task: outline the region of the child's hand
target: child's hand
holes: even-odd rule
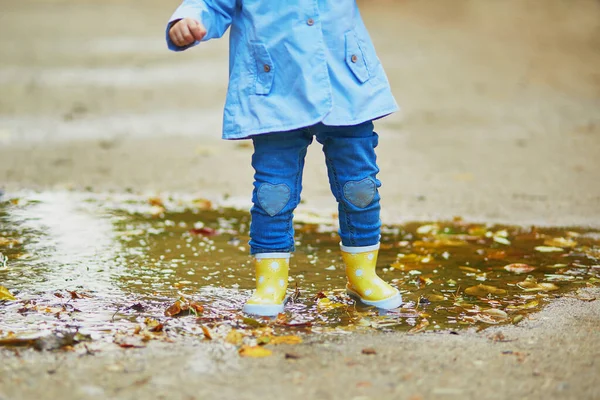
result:
[[[176,46],[183,47],[191,44],[204,38],[207,32],[205,27],[197,20],[190,18],[184,18],[174,23],[169,30],[169,36],[171,40]]]

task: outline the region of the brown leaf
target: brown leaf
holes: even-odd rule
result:
[[[373,355],[377,354],[376,350],[373,348],[366,348],[362,349],[362,354],[369,355]]]
[[[91,298],[92,296],[74,291],[68,291],[70,294],[72,299],[78,299]]]
[[[302,358],[302,356],[296,353],[290,352],[286,353],[285,354],[285,359],[291,359],[296,360]]]
[[[201,228],[194,228],[189,230],[190,235],[191,234],[205,236],[213,236],[217,234],[217,230],[208,227],[205,227]]]
[[[171,317],[180,314],[182,310],[180,301],[178,300],[177,300],[170,306],[165,310],[164,315],[168,317]]]
[[[480,285],[473,286],[465,289],[465,293],[469,295],[481,297],[485,297],[489,294],[505,294],[507,290],[497,288],[493,286],[478,284]]]

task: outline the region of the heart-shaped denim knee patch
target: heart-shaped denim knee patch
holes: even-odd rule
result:
[[[376,193],[376,185],[372,178],[366,178],[360,181],[348,181],[343,187],[343,194],[346,200],[358,208],[364,208],[372,202]]]
[[[290,188],[284,184],[279,184],[275,185],[268,183],[263,183],[258,187],[257,194],[258,202],[265,212],[271,216],[278,214],[286,205],[290,198]]]

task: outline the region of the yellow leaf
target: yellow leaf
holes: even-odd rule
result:
[[[480,285],[470,287],[464,290],[466,294],[475,296],[484,297],[490,294],[505,294],[507,290],[497,288],[493,286],[478,284]]]
[[[326,311],[345,306],[345,304],[334,302],[330,300],[331,299],[325,297],[318,300],[317,304],[318,308],[322,311]]]
[[[18,240],[14,239],[7,238],[3,237],[0,237],[0,246],[2,246],[11,247],[20,243]]]
[[[552,247],[571,248],[576,246],[577,242],[571,239],[567,239],[562,237],[556,237],[558,238],[553,238],[547,239],[544,241],[544,245]]]
[[[287,336],[279,336],[271,337],[270,342],[270,344],[298,344],[302,343],[302,338],[299,337],[294,335],[291,335]]]
[[[562,252],[564,251],[563,248],[559,247],[551,246],[537,246],[534,248],[536,251],[543,252]]]
[[[225,339],[226,342],[237,346],[237,345],[241,345],[243,340],[244,335],[239,331],[234,329],[232,329],[227,335]]]
[[[13,300],[11,301],[17,300],[5,287],[1,286],[0,287],[0,301],[5,300]]]
[[[272,355],[272,351],[263,347],[259,346],[242,346],[239,351],[240,356],[258,358],[270,356]]]

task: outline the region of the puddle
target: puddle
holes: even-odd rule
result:
[[[227,336],[234,329],[249,337],[258,328],[270,334],[343,334],[374,329],[407,331],[450,330],[518,322],[530,313],[540,310],[551,299],[565,295],[580,296],[577,289],[600,285],[600,232],[582,229],[528,228],[465,223],[459,220],[442,223],[416,223],[384,227],[378,265],[380,275],[400,289],[407,304],[389,313],[357,305],[343,293],[345,279],[333,217],[304,216],[305,223],[297,223],[297,250],[291,261],[290,288],[298,297],[277,320],[248,320],[239,311],[254,285],[254,274],[247,248],[249,216],[245,211],[214,208],[205,200],[177,200],[64,193],[45,193],[4,200],[0,205],[0,258],[0,286],[7,287],[17,300],[0,302],[0,340],[38,338],[63,330],[76,330],[98,341],[118,341],[115,335],[141,336],[143,340],[158,338],[170,340],[182,335]],[[180,296],[197,304],[198,314],[168,318],[163,313]]]

